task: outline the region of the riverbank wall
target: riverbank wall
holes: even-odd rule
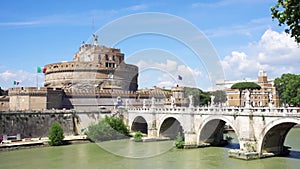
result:
[[[5,134],[10,135],[14,135],[21,134],[22,137],[43,137],[48,136],[49,130],[52,124],[56,121],[60,123],[63,129],[65,134],[68,135],[76,134],[76,129],[77,117],[71,112],[65,112],[33,111],[22,111],[18,112],[0,112],[0,136]]]
[[[44,137],[48,136],[51,125],[56,121],[60,123],[63,129],[65,135],[74,135],[83,134],[84,130],[92,123],[97,123],[100,119],[104,118],[107,113],[99,112],[84,112],[82,111],[78,112],[71,110],[44,110],[42,111],[10,111],[0,112],[0,136],[5,134],[11,136],[21,134],[22,139],[23,138]]]

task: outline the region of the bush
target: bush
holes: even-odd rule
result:
[[[176,147],[181,149],[184,148],[184,143],[185,143],[182,136],[181,137],[180,131],[176,137],[175,141],[175,145]]]
[[[139,131],[138,131],[134,134],[133,139],[135,141],[141,141],[143,136],[141,132]]]
[[[129,131],[128,127],[124,124],[123,119],[119,118],[109,118],[107,115],[105,118],[105,122],[109,124],[109,126],[121,134],[127,136],[129,136]]]
[[[50,139],[49,143],[51,146],[55,146],[62,145],[63,143],[64,135],[63,130],[59,123],[56,120],[52,125],[50,129],[49,136],[49,141]]]
[[[98,141],[104,141],[120,139],[126,138],[129,134],[129,131],[127,127],[124,123],[122,119],[118,118],[114,118],[104,117],[106,118],[100,121],[96,124],[90,125],[88,128],[87,137],[91,140],[95,142]]]

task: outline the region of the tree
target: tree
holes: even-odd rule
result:
[[[125,138],[129,135],[129,131],[127,126],[124,123],[122,119],[118,118],[110,118],[106,116],[104,119],[100,120],[97,124],[93,124],[88,127],[88,131],[87,134],[88,138],[95,142],[98,141],[103,141],[120,139]]]
[[[300,24],[299,26],[300,18],[300,5],[299,0],[277,0],[277,4],[276,5],[271,7],[272,16],[273,20],[275,18],[278,20],[279,24],[279,26],[285,25],[289,26],[285,29],[285,32],[290,34],[292,38],[293,37],[294,37],[296,42],[299,43],[300,43]]]
[[[184,143],[185,143],[183,138],[180,133],[180,131],[176,137],[175,142],[175,146],[180,149],[184,148]]]
[[[142,141],[143,134],[141,133],[143,132],[138,131],[134,134],[133,139],[134,141],[139,142],[137,141]]]
[[[210,94],[209,92],[205,92],[198,88],[185,87],[184,90],[184,97],[187,98],[191,95],[193,96],[193,100],[194,106],[197,106],[208,105],[208,104],[210,100]]]
[[[111,128],[115,130],[121,134],[125,136],[129,136],[129,130],[128,128],[123,121],[123,119],[117,117],[117,118],[115,117],[116,118],[111,117],[113,118],[109,118],[108,116],[105,116],[105,122],[110,125]]]
[[[49,141],[50,139],[49,143],[50,145],[55,146],[62,145],[63,143],[64,135],[63,130],[59,123],[56,120],[52,125],[50,129],[49,136]]]
[[[238,89],[239,91],[239,98],[240,102],[239,104],[241,107],[241,99],[242,91],[246,89],[248,89],[250,92],[251,95],[252,90],[260,90],[261,88],[261,86],[253,82],[240,82],[233,84],[231,87],[231,89]]]
[[[227,97],[225,96],[227,96],[225,91],[221,90],[219,90],[212,92],[211,95],[215,96],[214,101],[214,103],[220,104],[218,103],[225,103],[227,99]]]
[[[278,92],[279,93],[280,103],[285,104],[287,104],[295,106],[299,106],[300,104],[300,75],[290,74],[283,74],[280,78],[276,78],[274,82],[274,86]]]

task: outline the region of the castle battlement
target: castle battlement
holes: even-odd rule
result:
[[[9,96],[14,96],[18,95],[19,96],[23,95],[36,96],[45,96],[47,92],[47,88],[43,87],[38,89],[39,88],[33,87],[19,87],[15,88],[10,88],[9,91]]]

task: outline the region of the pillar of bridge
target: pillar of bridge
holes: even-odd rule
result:
[[[151,119],[148,123],[148,137],[150,138],[154,138],[159,137],[158,134],[158,129],[156,117],[156,113],[154,109],[153,108],[155,107],[152,107]]]
[[[158,133],[156,128],[148,128],[148,137],[150,138],[154,138],[158,137],[157,134]]]
[[[195,132],[185,131],[184,134],[185,145],[184,148],[192,148],[197,147],[197,134]]]
[[[194,110],[192,106],[190,106],[185,113],[188,113],[188,115],[184,115],[184,134],[185,148],[192,148],[197,147],[197,135],[195,129],[195,127],[194,122],[195,124],[194,118],[194,114],[193,112]]]
[[[257,130],[253,117],[253,110],[250,109],[252,108],[245,108],[241,113],[236,119],[238,124],[239,124],[238,129],[238,134],[239,138],[240,148],[239,150],[234,149],[229,151],[229,156],[232,157],[244,159],[252,159],[259,158],[260,156],[258,152],[258,141],[256,137],[255,139],[255,130]]]

